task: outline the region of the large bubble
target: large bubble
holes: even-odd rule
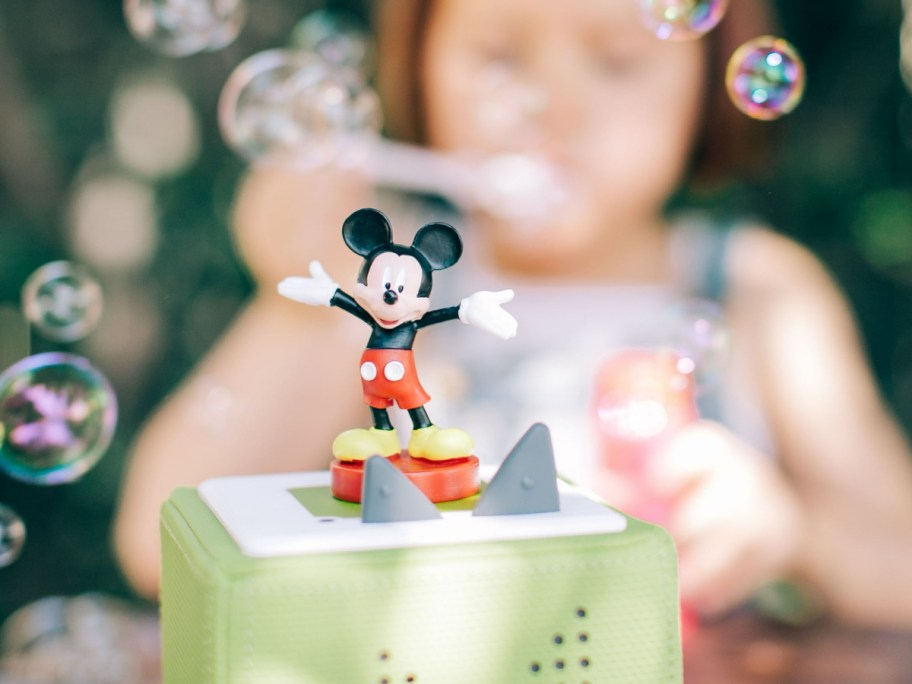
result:
[[[247,13],[246,0],[124,0],[124,13],[127,25],[134,37],[141,42],[158,51],[171,56],[186,56],[204,51],[217,50],[229,44],[236,38],[242,27]]]
[[[345,165],[360,162],[368,152],[370,143],[377,137],[380,126],[380,109],[377,97],[357,71],[333,66],[318,56],[304,51],[275,49],[255,54],[240,64],[226,82],[219,99],[219,125],[225,141],[243,157],[252,162],[302,169],[309,169],[330,163]]]
[[[743,112],[752,118],[762,120],[772,120],[790,112],[797,106],[803,96],[805,85],[805,65],[793,46],[784,39],[773,36],[763,36],[747,42],[738,48],[729,60],[726,73],[726,86],[732,102]]]
[[[17,560],[25,543],[26,535],[26,529],[24,523],[17,513],[7,506],[0,504],[0,568],[8,566]]]
[[[45,338],[60,342],[72,342],[84,337],[94,329],[102,312],[103,300],[101,287],[91,274],[83,267],[67,261],[56,261],[45,264],[30,275],[22,288],[22,306],[28,320]]]
[[[108,447],[116,424],[117,406],[115,395],[107,379],[84,358],[56,351],[27,357],[0,374],[0,468],[12,477],[31,484],[53,485],[74,481],[93,467]]]
[[[646,26],[661,40],[688,40],[697,39],[715,27],[723,17],[729,0],[638,0],[641,17]]]

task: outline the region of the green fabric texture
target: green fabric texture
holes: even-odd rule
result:
[[[615,534],[257,559],[244,556],[193,489],[177,489],[162,511],[163,572],[161,594],[164,684],[520,684],[526,682],[679,684],[682,680],[676,564],[673,542],[663,529],[629,518],[627,531]]]

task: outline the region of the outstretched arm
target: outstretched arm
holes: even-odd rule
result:
[[[287,277],[280,281],[277,288],[279,294],[289,299],[314,306],[336,306],[354,315],[370,325],[372,321],[370,315],[349,295],[340,289],[337,283],[330,278],[319,261],[311,261],[310,266],[310,277]]]
[[[459,317],[462,322],[479,328],[504,339],[515,337],[517,330],[517,321],[512,315],[502,308],[502,305],[512,300],[514,296],[514,291],[509,289],[496,292],[482,291],[477,292],[462,300],[459,309]]]

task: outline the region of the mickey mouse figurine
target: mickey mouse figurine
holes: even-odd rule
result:
[[[374,455],[390,457],[399,454],[400,446],[387,410],[394,402],[409,413],[413,426],[408,448],[410,457],[438,461],[471,456],[473,449],[472,439],[465,431],[455,428],[440,428],[431,422],[424,407],[430,398],[418,380],[412,349],[415,336],[420,328],[458,318],[464,323],[480,328],[505,339],[516,336],[517,321],[500,306],[513,298],[513,290],[495,292],[479,291],[462,300],[459,306],[430,310],[429,294],[432,287],[432,271],[447,269],[456,263],[462,254],[462,242],[455,229],[446,223],[429,223],[420,228],[410,246],[393,243],[390,223],[381,212],[367,208],[352,213],[343,223],[342,234],[347,247],[364,258],[353,297],[341,290],[316,260],[310,264],[310,277],[287,277],[278,286],[279,293],[288,298],[311,305],[336,306],[356,316],[371,326],[372,332],[362,357],[360,369],[364,401],[371,407],[373,428],[347,430],[337,436],[332,445],[333,456],[341,461],[360,462]]]

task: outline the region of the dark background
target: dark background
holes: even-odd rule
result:
[[[236,64],[257,50],[285,44],[292,26],[307,12],[323,5],[295,0],[251,0],[252,12],[238,41],[221,51],[182,58],[166,58],[137,43],[125,28],[122,4],[113,0],[9,0],[0,4],[0,306],[19,309],[20,287],[31,272],[48,261],[72,257],[68,247],[66,209],[72,186],[89,158],[107,143],[109,98],[117,84],[133,70],[151,68],[172,78],[193,100],[201,125],[202,145],[198,160],[181,175],[153,181],[159,232],[158,248],[149,262],[127,273],[99,275],[105,289],[146,305],[156,322],[152,344],[125,369],[117,357],[117,334],[117,312],[107,311],[103,325],[88,339],[71,346],[48,342],[33,332],[31,351],[70,350],[87,356],[112,379],[122,408],[115,442],[98,466],[76,484],[48,488],[23,485],[0,475],[0,502],[14,508],[24,519],[30,536],[18,562],[0,570],[0,621],[18,607],[43,596],[98,591],[131,596],[115,566],[108,545],[110,521],[128,446],[142,420],[223,330],[252,287],[235,258],[227,228],[228,205],[243,165],[220,139],[214,107],[222,84]],[[795,44],[806,61],[809,77],[804,101],[793,114],[774,124],[779,142],[764,181],[749,188],[735,183],[711,201],[760,212],[782,231],[810,247],[827,264],[855,307],[872,365],[885,396],[908,432],[912,423],[912,100],[899,74],[899,35],[902,13],[900,0],[833,0],[827,3],[779,2],[783,35]]]

